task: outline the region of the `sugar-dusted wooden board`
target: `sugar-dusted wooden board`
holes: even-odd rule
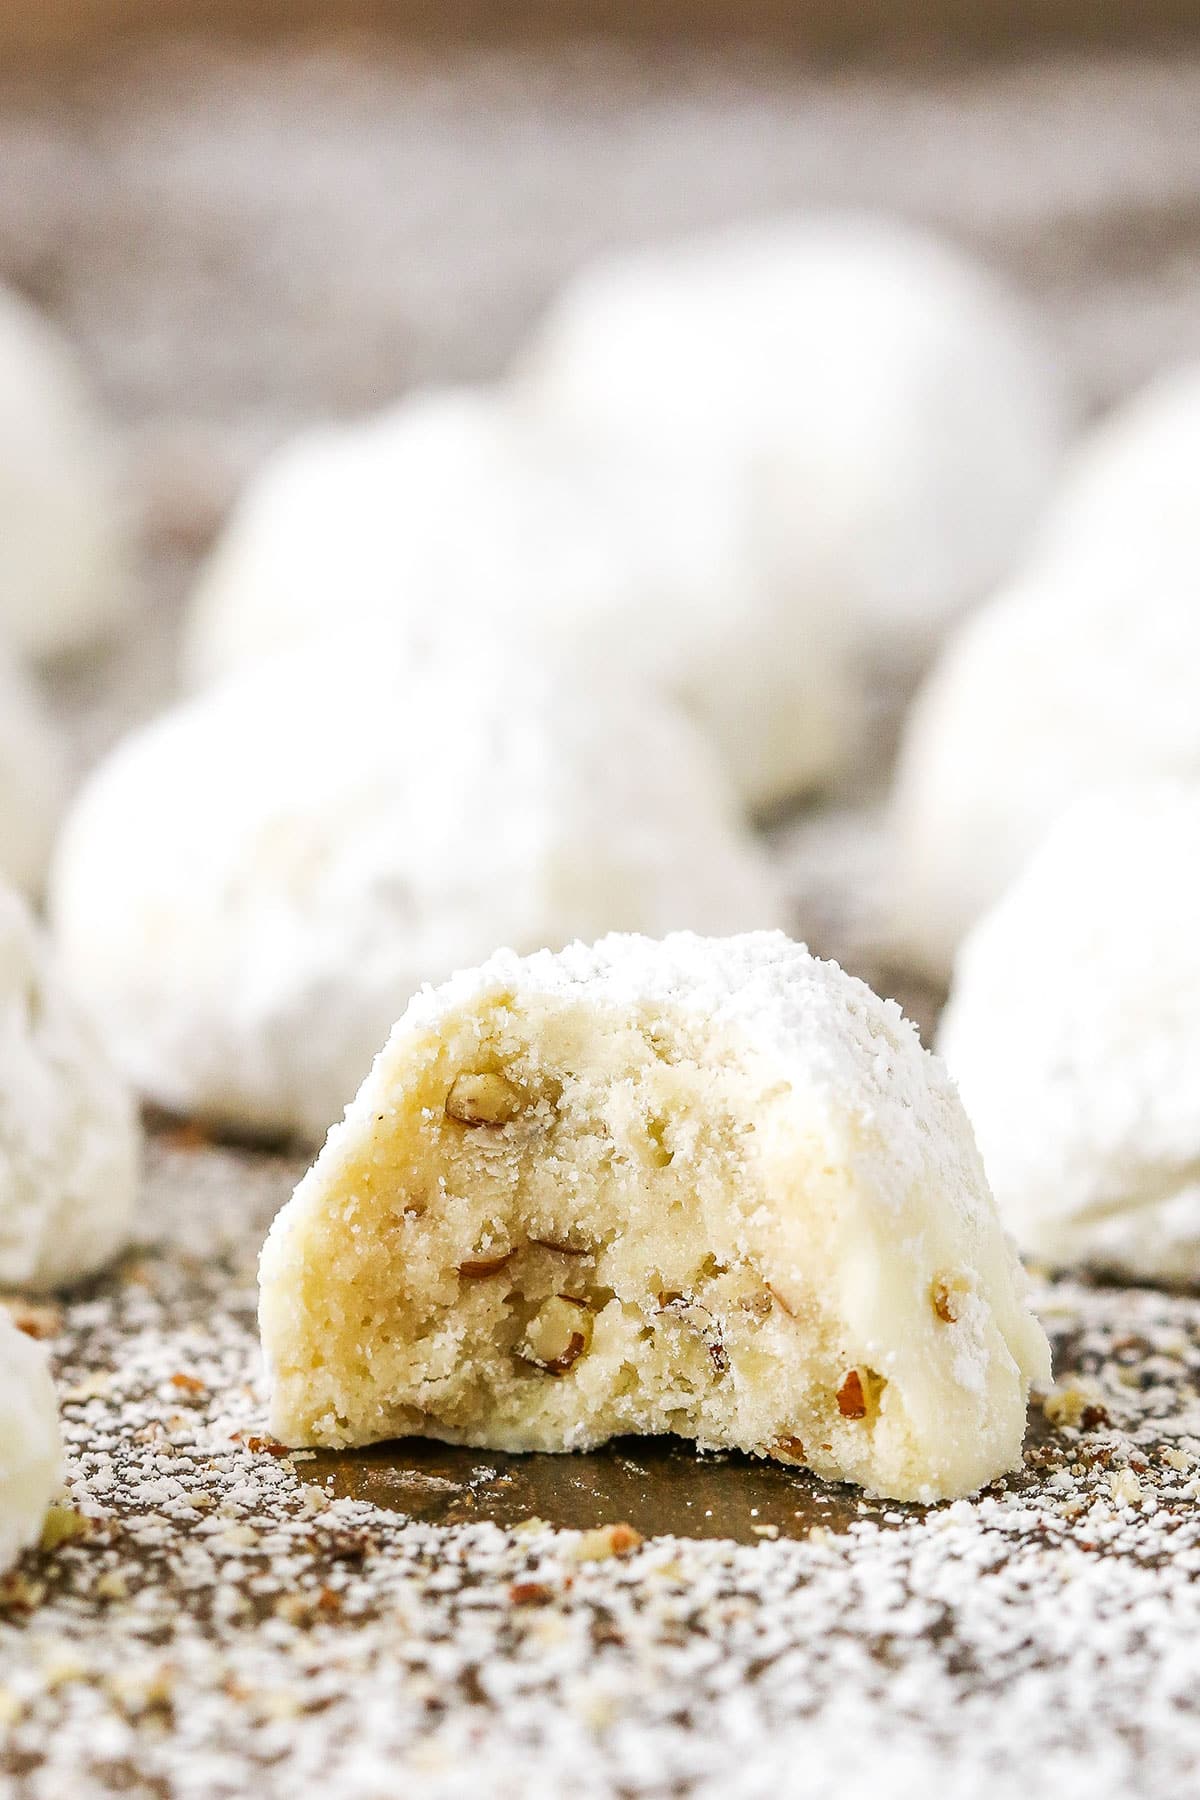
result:
[[[912,1792],[953,1785],[970,1794],[1038,1790],[1049,1766],[1099,1800],[1145,1791],[1184,1796],[1200,1750],[1193,1670],[1200,1619],[1200,1298],[1061,1283],[1036,1290],[1056,1347],[1057,1402],[1035,1397],[1024,1468],[976,1500],[932,1509],[896,1506],[741,1458],[697,1459],[681,1444],[622,1442],[587,1456],[519,1459],[408,1442],[341,1454],[286,1453],[266,1435],[254,1316],[257,1245],[297,1166],[293,1160],[221,1150],[168,1134],[153,1141],[138,1244],[120,1268],[62,1304],[23,1313],[55,1353],[70,1447],[70,1508],[54,1521],[65,1537],[0,1583],[0,1793],[87,1799],[115,1794],[291,1797],[321,1787],[348,1800],[396,1795],[717,1794]]]
[[[512,1796],[888,1794],[1191,1796],[1200,1754],[1194,1678],[1200,1629],[1200,1299],[1063,1283],[1038,1287],[1066,1400],[1034,1405],[1025,1468],[985,1497],[930,1511],[892,1506],[741,1458],[696,1460],[683,1445],[622,1443],[587,1457],[515,1459],[409,1443],[336,1456],[286,1456],[266,1438],[254,1316],[255,1252],[301,1163],[157,1133],[137,1247],[117,1271],[29,1322],[48,1333],[64,1391],[75,1536],[27,1560],[5,1588],[0,1620],[0,1792],[34,1800],[132,1794],[185,1800]],[[374,404],[417,380],[494,375],[561,276],[599,248],[814,200],[898,209],[962,236],[1024,288],[1075,374],[1085,411],[1200,345],[1200,53],[1089,58],[1059,50],[1004,65],[833,71],[759,50],[686,47],[403,48],[392,38],[335,44],[311,36],[278,46],[98,44],[53,82],[0,59],[0,273],[45,303],[75,336],[116,417],[144,550],[145,615],[127,643],[53,683],[80,765],[171,693],[178,612],[198,556],[245,468],[299,420]],[[877,900],[887,887],[873,796],[886,765],[886,732],[851,804],[777,824],[771,839],[791,874],[797,931],[902,996],[928,1029],[938,996],[903,986],[881,956]],[[625,1521],[648,1542],[618,1557],[585,1531]]]

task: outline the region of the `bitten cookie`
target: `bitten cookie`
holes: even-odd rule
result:
[[[632,685],[601,686],[588,668],[505,638],[449,633],[390,644],[384,635],[316,644],[233,676],[128,739],[90,779],[63,828],[51,884],[51,908],[67,972],[95,1010],[122,1066],[142,1092],[166,1106],[224,1127],[319,1140],[356,1090],[390,1025],[422,982],[478,962],[502,943],[527,951],[615,927],[662,931],[680,923],[719,930],[779,921],[784,908],[765,854],[746,830],[709,746],[682,715]]]
[[[139,1186],[141,1139],[133,1098],[93,1026],[62,979],[48,946],[22,903],[11,893],[0,889],[0,1287],[37,1290],[65,1285],[96,1272],[122,1248],[128,1235]]]
[[[1200,783],[1129,785],[1092,798],[1066,814],[1003,900],[975,926],[960,951],[939,1042],[972,1119],[1001,1213],[1024,1249],[1056,1265],[1083,1263],[1138,1279],[1195,1282],[1200,1274],[1200,792]]]
[[[8,1569],[20,1554],[37,1542],[48,1509],[61,1483],[62,1446],[56,1398],[45,1354],[41,1347],[18,1330],[0,1307],[0,1573]]]
[[[910,712],[897,764],[891,814],[896,951],[941,980],[948,976],[956,948],[973,922],[999,898],[1053,824],[1074,801],[1118,780],[1200,773],[1200,708],[1196,699],[1196,672],[1200,667],[1200,607],[1189,583],[1119,582],[1110,587],[1073,584],[1051,570],[1031,577],[964,623],[945,650]]]
[[[763,805],[824,782],[839,771],[853,747],[859,703],[847,666],[845,607],[831,575],[798,592],[752,529],[748,484],[624,456],[595,455],[567,436],[519,415],[501,396],[482,390],[439,390],[413,396],[371,422],[313,432],[284,447],[247,487],[197,587],[188,627],[184,662],[193,685],[334,627],[356,641],[389,628],[443,628],[456,638],[482,630],[519,631],[611,670],[610,679],[653,683],[684,704],[711,734],[747,804]]]
[[[0,288],[0,634],[19,650],[37,657],[78,649],[106,633],[127,612],[130,599],[129,571],[112,452],[107,434],[71,352],[47,320],[12,292]]]
[[[724,939],[616,937],[522,960],[508,952],[413,999],[340,1126],[273,1226],[262,1255],[260,1320],[271,1385],[270,1426],[288,1444],[357,1444],[413,1433],[512,1451],[585,1449],[619,1433],[670,1433],[789,1461],[897,1498],[928,1500],[970,1492],[1019,1461],[1029,1384],[1048,1375],[1047,1340],[1026,1306],[1022,1273],[998,1223],[968,1123],[947,1076],[896,1006],[776,932]]]
[[[657,451],[668,461],[747,466],[760,502],[759,525],[795,551],[798,592],[808,579],[831,582],[835,605],[847,594],[872,640],[881,630],[904,643],[936,631],[955,610],[982,597],[1021,554],[1066,441],[1068,410],[1052,363],[1019,305],[987,272],[951,247],[899,223],[863,216],[818,214],[779,219],[609,259],[579,273],[552,306],[520,365],[518,379],[531,406],[623,453]]]

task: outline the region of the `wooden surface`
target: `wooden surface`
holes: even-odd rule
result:
[[[1194,0],[892,0],[693,0],[507,0],[346,0],[238,0],[10,0],[0,12],[0,49],[11,55],[87,51],[117,38],[203,31],[254,39],[364,29],[443,42],[470,40],[509,42],[551,39],[577,33],[602,33],[623,37],[757,38],[825,54],[873,52],[911,57],[949,51],[1003,54],[1050,43],[1148,45],[1200,30]]]
[[[977,1501],[928,1511],[890,1506],[738,1458],[698,1462],[677,1444],[621,1444],[590,1457],[516,1460],[410,1442],[342,1456],[287,1457],[265,1437],[253,1283],[258,1245],[301,1165],[158,1134],[132,1256],[42,1320],[62,1383],[80,1535],[28,1559],[0,1595],[0,1792],[23,1799],[284,1800],[319,1791],[347,1800],[703,1795],[703,1800],[856,1794],[1004,1796],[1053,1788],[1060,1800],[1194,1800],[1200,1732],[1194,1697],[1200,1601],[1200,1300],[1061,1282],[1038,1287],[1061,1382],[1097,1397],[1081,1413],[1034,1407],[1024,1469]],[[388,37],[348,46],[296,37],[271,50],[110,43],[70,80],[29,81],[10,52],[0,72],[0,272],[48,307],[78,343],[123,441],[143,554],[145,612],[127,641],[56,688],[81,763],[172,694],[175,626],[197,559],[246,467],[299,421],[363,408],[422,380],[495,375],[562,276],[604,248],[776,208],[831,202],[896,210],[965,240],[1011,278],[1035,306],[1090,411],[1200,344],[1200,56],[1042,57],[996,68],[823,75],[794,61],[705,50],[415,54]],[[785,823],[773,839],[811,942],[880,981],[872,935],[873,817],[857,808]],[[653,1543],[595,1566],[537,1518],[572,1528],[628,1522]],[[99,40],[112,11],[49,3],[38,32]],[[928,1025],[934,997],[911,995]]]
[[[29,1555],[0,1587],[0,1791],[6,1799],[289,1800],[323,1790],[339,1800],[537,1800],[562,1791],[589,1800],[760,1800],[876,1793],[907,1800],[946,1790],[984,1800],[1042,1791],[1051,1766],[1060,1800],[1193,1800],[1200,1736],[1193,1689],[1200,1618],[1200,1299],[1063,1282],[1038,1284],[1035,1299],[1054,1341],[1058,1399],[1035,1396],[1023,1467],[973,1500],[935,1508],[899,1506],[740,1457],[698,1459],[678,1442],[624,1440],[589,1455],[515,1458],[410,1440],[349,1453],[287,1453],[266,1434],[255,1318],[255,1261],[264,1230],[300,1165],[293,1160],[218,1149],[191,1133],[157,1135],[134,1250],[119,1266],[59,1304],[19,1311],[53,1351],[70,1442],[71,1505],[55,1545]]]

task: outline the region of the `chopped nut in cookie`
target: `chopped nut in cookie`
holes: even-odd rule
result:
[[[468,1126],[503,1126],[513,1121],[523,1109],[525,1098],[516,1086],[499,1073],[482,1072],[458,1075],[452,1084],[445,1103],[446,1116]]]
[[[526,1360],[552,1375],[564,1375],[587,1350],[592,1340],[593,1326],[592,1314],[586,1302],[557,1293],[544,1302],[528,1326],[521,1353]]]

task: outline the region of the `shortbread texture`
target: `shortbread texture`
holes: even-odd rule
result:
[[[30,897],[41,892],[56,826],[66,797],[66,756],[55,729],[32,682],[10,653],[0,644],[0,878]]]
[[[23,903],[9,890],[0,890],[0,1288],[34,1291],[63,1286],[93,1274],[111,1260],[127,1241],[138,1193],[141,1155],[140,1125],[131,1091],[117,1070],[95,1026],[62,977],[51,950]]]
[[[1092,792],[1123,780],[1200,776],[1200,708],[1196,703],[1196,671],[1200,666],[1200,617],[1194,587],[1183,580],[1078,584],[1049,569],[1028,578],[967,621],[950,641],[910,712],[896,769],[891,825],[894,866],[894,927],[897,955],[941,980],[948,978],[957,947],[974,921],[997,901],[1065,809]]]
[[[745,827],[706,740],[660,698],[624,684],[604,688],[589,669],[507,641],[446,633],[390,645],[378,636],[313,645],[234,675],[127,740],[89,781],[64,827],[51,886],[52,914],[67,971],[94,1008],[123,1068],[144,1094],[171,1109],[224,1128],[319,1141],[356,1091],[390,1026],[421,983],[477,963],[503,943],[527,951],[616,927],[663,931],[681,923],[717,931],[780,921],[784,906],[765,855]]]
[[[1194,1282],[1200,1278],[1200,1107],[1200,783],[1127,785],[1083,802],[1064,817],[1004,899],[973,930],[961,949],[939,1041],[973,1122],[1001,1214],[1025,1251],[1056,1265],[1082,1263],[1137,1279]]]
[[[126,613],[130,598],[130,574],[112,442],[72,352],[48,321],[14,293],[0,288],[0,634],[19,651],[38,657],[77,650],[106,634]]]
[[[667,458],[748,466],[761,501],[760,524],[797,553],[796,576],[833,583],[831,605],[851,594],[863,631],[923,640],[959,608],[982,597],[1021,554],[1066,441],[1069,410],[1053,366],[1020,306],[989,274],[950,246],[895,222],[857,215],[820,214],[779,219],[612,258],[581,271],[551,307],[520,365],[519,377],[532,406],[623,451],[655,447]]]
[[[621,1433],[669,1433],[796,1463],[893,1497],[927,1500],[970,1492],[1019,1461],[1029,1384],[1048,1375],[1047,1341],[1025,1304],[1022,1272],[1000,1227],[966,1118],[947,1076],[894,1005],[777,932],[722,939],[620,936],[522,960],[508,952],[413,999],[340,1126],[273,1226],[262,1255],[260,1321],[271,1387],[270,1426],[287,1444],[353,1445],[413,1433],[509,1451],[585,1449]]]
[[[19,1331],[0,1307],[0,1574],[7,1570],[20,1555],[38,1541],[48,1508],[61,1484],[62,1446],[56,1398],[45,1352],[36,1342]]]
[[[627,454],[604,455],[510,407],[502,394],[477,388],[420,392],[364,424],[312,431],[277,451],[245,490],[197,586],[186,633],[185,672],[192,686],[333,626],[356,638],[382,629],[439,627],[458,637],[481,630],[517,631],[611,669],[611,677],[655,684],[684,704],[711,733],[746,804],[757,807],[829,781],[853,749],[858,705],[848,661],[846,610],[828,573],[797,585],[754,525],[749,482]]]
[[[1083,440],[1065,467],[1064,478],[1037,538],[1035,553],[1038,563],[1060,570],[1068,577],[1102,586],[1116,582],[1186,584],[1200,565],[1200,362],[1166,370],[1106,418]]]

